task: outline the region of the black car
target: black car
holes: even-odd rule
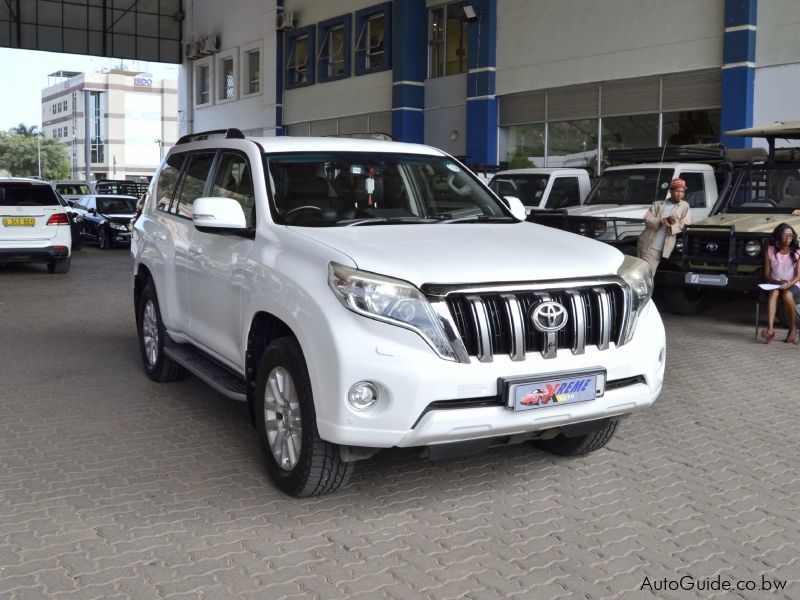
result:
[[[137,198],[132,196],[104,195],[83,196],[75,203],[74,210],[84,216],[83,240],[96,241],[101,249],[109,249],[115,244],[130,244],[130,222],[136,211]]]
[[[60,193],[56,192],[59,202],[64,208],[70,220],[71,236],[72,239],[71,250],[81,250],[83,243],[84,219],[83,214],[77,211],[62,197]]]
[[[138,182],[131,180],[98,180],[95,184],[96,194],[113,195],[127,195],[139,198],[147,189],[149,184],[145,182]]]

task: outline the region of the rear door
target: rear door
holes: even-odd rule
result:
[[[12,247],[14,242],[25,241],[37,241],[52,240],[58,234],[58,226],[47,225],[49,218],[57,213],[66,213],[60,204],[54,190],[48,185],[23,182],[6,182],[0,183],[0,239],[7,247]]]

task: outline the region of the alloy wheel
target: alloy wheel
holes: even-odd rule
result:
[[[300,455],[302,435],[302,426],[299,399],[294,381],[288,371],[282,367],[275,367],[269,374],[265,391],[264,406],[264,419],[266,432],[271,452],[277,464],[285,471],[290,471],[297,465]]]
[[[151,367],[155,367],[158,359],[158,347],[159,339],[157,315],[155,305],[153,301],[148,299],[143,312],[142,329],[142,334],[145,351],[148,363]]]

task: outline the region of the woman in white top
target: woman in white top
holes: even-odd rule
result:
[[[762,332],[766,344],[771,342],[775,338],[774,325],[776,313],[778,296],[783,300],[789,320],[790,327],[787,337],[784,341],[788,343],[795,343],[797,336],[797,325],[796,306],[794,294],[800,292],[800,248],[798,241],[797,234],[791,226],[786,223],[782,223],[776,227],[771,236],[770,243],[764,258],[764,281],[780,287],[768,292],[768,329]]]

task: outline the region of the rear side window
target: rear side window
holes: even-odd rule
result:
[[[188,161],[182,181],[177,203],[173,208],[172,212],[187,218],[192,218],[192,206],[194,201],[198,198],[202,196],[215,155],[215,153],[198,153],[189,155]]]
[[[5,183],[0,185],[0,206],[60,206],[59,202],[55,192],[49,185],[33,185],[26,183]]]
[[[184,153],[170,155],[159,175],[156,187],[156,208],[168,213],[178,181],[181,167],[185,157]]]

